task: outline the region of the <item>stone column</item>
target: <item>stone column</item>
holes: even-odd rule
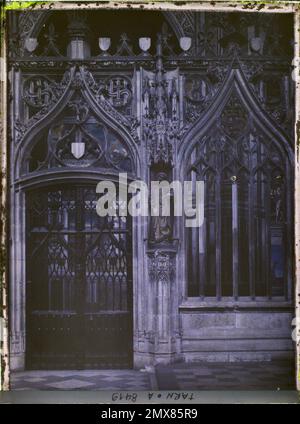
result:
[[[10,215],[9,270],[9,300],[10,362],[10,370],[22,370],[25,366],[25,339],[26,335],[25,312],[26,307],[25,302],[25,294],[26,274],[25,261],[26,257],[25,246],[25,195],[23,191],[12,184],[10,191],[10,207],[9,211]],[[15,157],[15,141],[17,137],[14,125],[17,120],[23,119],[21,103],[21,71],[18,66],[14,66],[10,72],[10,78],[11,88],[13,95],[13,100],[10,105],[11,121],[11,130],[9,150],[11,159]],[[12,182],[16,179],[14,166],[10,167],[10,177]],[[15,171],[19,172],[20,163]]]
[[[11,370],[22,370],[25,366],[25,315],[25,286],[26,282],[25,265],[25,196],[22,191],[18,191],[12,197],[11,218],[12,222],[11,231],[10,275],[10,366]]]

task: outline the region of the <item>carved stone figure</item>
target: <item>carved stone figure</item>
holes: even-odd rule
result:
[[[172,224],[170,216],[163,216],[162,213],[163,202],[162,195],[160,195],[159,200],[159,216],[151,216],[150,237],[150,243],[158,243],[167,242],[171,240],[172,236]],[[168,175],[164,172],[159,172],[156,176],[156,180],[160,182],[168,180]]]

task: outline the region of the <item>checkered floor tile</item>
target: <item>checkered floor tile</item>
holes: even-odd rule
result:
[[[33,390],[151,390],[150,381],[148,373],[132,370],[107,370],[95,371],[36,371],[16,372],[11,374],[11,389],[16,390],[22,390],[26,389]]]
[[[292,363],[282,362],[265,362],[263,363],[180,363],[167,366],[157,366],[152,374],[135,370],[106,370],[96,371],[92,370],[74,371],[36,371],[16,372],[11,374],[11,389],[16,390],[137,390],[239,390],[295,390],[294,368]]]
[[[222,363],[190,364],[176,364],[167,367],[161,366],[156,371],[158,382],[160,389],[169,390],[175,389],[182,390],[220,390],[224,389],[241,390],[289,390],[295,389],[295,373],[293,364],[285,362],[269,362],[259,363],[230,363],[226,364]]]

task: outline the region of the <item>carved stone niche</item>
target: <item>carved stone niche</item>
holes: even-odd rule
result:
[[[165,197],[160,189],[159,204],[155,207],[158,207],[158,211],[159,215],[155,217],[152,202],[151,205],[151,213],[149,231],[149,247],[158,246],[161,248],[164,246],[168,246],[172,245],[173,239],[173,197],[170,192],[169,199]],[[163,182],[168,182],[168,184],[170,180],[171,170],[165,163],[165,167],[156,167],[151,169],[151,185],[153,181],[158,181],[160,185]],[[163,202],[165,201],[169,201],[170,207],[170,216],[162,216]]]

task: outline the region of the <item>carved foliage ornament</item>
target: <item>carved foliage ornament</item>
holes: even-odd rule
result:
[[[185,114],[186,124],[182,131],[185,132],[189,127],[192,124],[200,117],[212,102],[216,96],[225,78],[228,71],[228,64],[220,62],[214,62],[209,64],[203,72],[196,74],[187,74],[185,78]]]
[[[25,120],[16,120],[14,127],[16,134],[16,142],[19,143],[27,132],[32,127],[49,113],[53,109],[54,109],[58,101],[66,91],[71,79],[71,73],[68,69],[65,73],[60,83],[43,76],[35,76],[28,79],[24,82],[23,91],[23,95],[22,97],[24,101],[31,109],[29,112],[29,119]]]
[[[248,118],[247,114],[240,100],[237,95],[233,93],[228,102],[224,110],[221,115],[221,125],[225,133],[234,138],[238,137],[242,134],[247,124]]]
[[[117,110],[127,106],[132,97],[131,84],[128,78],[115,77],[105,80],[105,84],[101,83],[96,83],[92,75],[86,68],[82,68],[77,72],[74,68],[70,71],[66,71],[60,83],[45,76],[36,76],[28,78],[24,83],[23,88],[23,99],[29,110],[29,119],[26,121],[17,120],[14,127],[16,131],[16,140],[18,144],[29,129],[51,111],[70,85],[74,89],[83,89],[88,88],[98,104],[104,111],[110,115],[127,129],[134,140],[139,143],[139,139],[137,131],[138,123],[137,118],[130,116],[125,116]]]
[[[113,76],[105,81],[105,93],[110,103],[117,109],[121,109],[121,110],[125,107],[130,103],[132,98],[132,94],[131,81],[127,78],[120,76]]]
[[[131,95],[129,81],[127,78],[122,82],[120,78],[116,77],[112,79],[112,84],[109,80],[106,84],[96,82],[91,72],[86,67],[82,67],[81,70],[83,79],[88,88],[101,108],[127,129],[135,142],[139,143],[139,138],[137,128],[139,124],[137,119],[135,117],[125,116],[116,109],[115,104],[119,107],[127,103],[131,99]],[[107,91],[107,84],[111,88]]]
[[[25,80],[23,86],[23,99],[27,105],[35,109],[40,109],[46,107],[55,102],[59,99],[64,91],[66,84],[66,79],[64,79],[59,83],[47,77],[43,76],[34,76]]]
[[[241,62],[241,67],[245,76],[247,79],[255,97],[263,108],[276,123],[288,136],[293,137],[293,125],[294,115],[292,103],[293,103],[293,97],[292,86],[289,74],[290,68],[277,69],[271,62],[263,63],[255,63],[251,64]]]
[[[149,275],[152,280],[156,282],[159,282],[167,284],[171,282],[174,274],[174,269],[175,265],[174,260],[174,255],[167,252],[160,251],[156,250],[153,254],[150,255],[149,271]]]
[[[164,164],[173,165],[173,152],[179,133],[179,99],[178,76],[178,70],[155,74],[155,73],[143,70],[143,91],[142,95],[143,107],[143,128],[149,154],[150,164],[155,165]]]
[[[86,102],[79,95],[75,96],[68,103],[63,115],[56,120],[55,124],[51,126],[48,132],[47,144],[44,150],[44,158],[36,158],[40,153],[44,139],[39,140],[32,150],[30,156],[30,171],[32,172],[47,168],[60,167],[88,167],[95,166],[102,168],[120,170],[128,172],[132,172],[132,162],[128,148],[122,140],[112,131],[99,121],[92,113]]]

